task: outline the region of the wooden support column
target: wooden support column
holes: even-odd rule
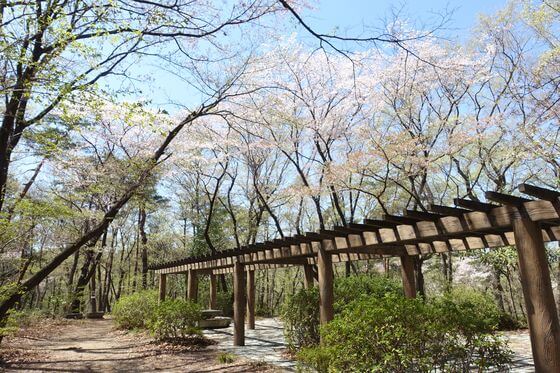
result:
[[[304,271],[304,277],[305,275],[304,282],[304,286],[307,290],[308,289],[312,288],[314,284],[314,279],[312,266],[306,263],[303,267]]]
[[[334,315],[333,302],[334,298],[333,289],[333,273],[332,258],[330,254],[326,252],[323,243],[318,252],[317,269],[318,267],[318,277],[320,301],[320,323],[325,324],[333,319]],[[326,243],[331,241],[322,241]]]
[[[217,305],[217,280],[216,275],[212,274],[210,276],[210,285],[209,304],[209,308],[212,309],[216,309]]]
[[[187,289],[187,299],[193,302],[196,302],[198,297],[198,280],[196,271],[192,269],[191,268],[188,272]]]
[[[236,262],[234,264],[233,280],[234,284],[234,303],[233,307],[234,315],[234,339],[233,344],[236,346],[245,346],[245,324],[244,324],[246,305],[246,298],[245,289],[246,291],[245,273],[243,264]]]
[[[406,255],[400,256],[401,264],[401,272],[404,294],[406,298],[416,298],[416,290],[414,268],[414,261],[412,256]]]
[[[536,372],[560,372],[560,326],[551,283],[548,263],[542,235],[539,224],[524,217],[513,219],[513,227],[518,255],[521,281],[526,307],[533,356]]]
[[[247,273],[248,277],[247,278],[247,325],[248,329],[255,329],[255,271],[250,269]]]
[[[165,300],[166,294],[166,274],[160,273],[159,278],[159,302],[161,302]]]

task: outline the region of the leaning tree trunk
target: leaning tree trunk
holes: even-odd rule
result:
[[[72,294],[72,300],[70,306],[70,313],[79,313],[80,311],[82,299],[85,288],[94,275],[97,265],[101,258],[102,252],[101,250],[96,256],[93,248],[96,244],[96,242],[91,242],[88,246],[88,248],[85,252],[85,256],[75,288]],[[102,241],[102,247],[106,247],[107,234],[107,230],[104,231]]]
[[[198,118],[205,115],[219,103],[221,99],[219,98],[213,102],[200,108],[199,110],[192,112],[181,122],[169,132],[163,142],[147,162],[148,166],[142,172],[135,183],[130,184],[124,193],[114,203],[107,211],[99,223],[73,243],[63,248],[50,262],[21,284],[16,291],[4,298],[0,304],[0,328],[5,325],[9,311],[13,309],[20,301],[23,295],[31,291],[64,262],[68,258],[89,242],[97,240],[103,233],[121,210],[136,193],[139,188],[143,185],[164,154],[169,145],[172,141],[186,125]]]
[[[80,313],[81,304],[81,300],[85,287],[87,284],[86,280],[89,272],[91,263],[94,257],[94,252],[91,250],[86,250],[84,257],[84,261],[80,270],[80,273],[75,287],[73,291],[69,308],[69,313]]]

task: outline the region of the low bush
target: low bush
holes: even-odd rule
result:
[[[502,313],[489,295],[473,289],[464,287],[457,287],[430,301],[438,309],[440,313],[445,314],[446,318],[441,322],[447,322],[452,326],[456,326],[464,336],[468,337],[471,335],[481,333],[490,333],[497,330],[502,316]]]
[[[201,308],[197,303],[182,299],[173,299],[161,302],[155,309],[153,316],[150,322],[150,329],[153,333],[156,339],[172,341],[184,339],[191,336],[197,336],[201,334],[200,329],[198,329],[197,324],[201,319]]]
[[[158,296],[156,291],[148,290],[150,291],[142,291],[131,294],[132,295],[123,296],[113,305],[112,315],[118,328],[127,329],[146,328],[149,322],[152,318],[155,310],[158,304]]]
[[[286,298],[281,310],[281,317],[284,323],[284,332],[289,348],[293,350],[298,347],[316,345],[319,341],[319,290],[315,287],[308,289],[300,289],[293,295]]]
[[[281,310],[281,317],[284,323],[284,331],[288,344],[292,350],[300,347],[313,346],[319,343],[319,293],[317,288],[310,289],[300,289],[293,295],[286,298]],[[383,297],[387,294],[400,294],[402,289],[398,282],[383,276],[373,274],[369,275],[363,275],[353,276],[335,279],[334,292],[335,301],[334,308],[336,313],[340,313],[350,302],[365,296]]]
[[[376,297],[382,297],[388,294],[402,294],[402,287],[399,281],[377,274],[361,274],[354,276],[336,278],[334,286],[334,295],[335,301],[334,305],[335,313],[341,312],[345,306],[361,297],[365,297],[369,296]]]
[[[217,359],[220,364],[231,364],[236,360],[236,356],[230,353],[224,352],[222,352],[218,355]]]
[[[231,288],[226,291],[218,291],[217,294],[216,301],[217,309],[222,310],[224,316],[233,317],[233,289]]]
[[[305,348],[297,355],[299,359],[321,372],[328,371],[369,371],[413,372],[440,371],[468,371],[474,367],[480,370],[489,368],[502,370],[510,362],[511,356],[504,340],[490,333],[495,325],[494,310],[491,306],[486,307],[483,298],[464,293],[454,300],[452,294],[426,303],[419,299],[407,299],[401,296],[390,293],[382,297],[363,297],[349,304],[333,321],[321,328],[322,346]],[[483,308],[472,315],[468,313],[474,309],[476,303]]]

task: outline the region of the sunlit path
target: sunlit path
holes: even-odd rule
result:
[[[205,330],[204,334],[208,337],[220,342],[214,347],[258,362],[264,362],[270,364],[288,371],[295,371],[296,362],[287,355],[287,346],[283,332],[283,326],[280,320],[274,318],[256,319],[255,326],[255,330],[246,330],[245,347],[233,346],[233,325],[223,329]]]

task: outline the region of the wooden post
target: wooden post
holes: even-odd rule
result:
[[[560,372],[560,326],[553,295],[547,258],[540,226],[526,217],[513,219],[513,228],[518,255],[521,282],[526,306],[535,370],[539,372]]]
[[[197,302],[198,292],[198,280],[196,271],[192,269],[191,268],[188,272],[187,289],[187,299],[193,302]]]
[[[304,285],[305,289],[309,289],[313,287],[314,283],[314,279],[312,266],[308,264],[303,265],[304,273],[304,277],[305,275],[304,281]]]
[[[333,319],[334,315],[333,302],[334,297],[333,290],[333,274],[332,259],[331,255],[327,253],[324,246],[332,245],[332,241],[328,240],[324,240],[318,252],[318,258],[317,262],[320,304],[320,323],[325,324]]]
[[[209,308],[212,309],[216,309],[217,307],[217,282],[216,275],[212,274],[210,276],[210,289],[209,304]]]
[[[160,273],[159,280],[159,302],[161,302],[165,300],[166,294],[166,274]]]
[[[247,278],[247,325],[248,329],[255,329],[255,271],[250,269],[247,273],[248,277]]]
[[[400,257],[401,263],[401,272],[404,294],[406,298],[416,298],[416,290],[414,268],[414,264],[413,257],[408,255],[404,255]]]
[[[244,323],[246,304],[246,296],[245,292],[246,288],[244,266],[240,262],[235,262],[234,265],[233,279],[234,285],[234,303],[233,307],[234,315],[234,339],[233,344],[236,346],[245,346],[245,327]]]

